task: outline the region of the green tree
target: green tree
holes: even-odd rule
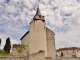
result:
[[[27,45],[21,44],[23,45],[17,44],[13,44],[13,48],[14,48],[18,51],[16,52],[19,52],[19,54],[24,50],[26,49]],[[14,50],[15,49],[13,49],[13,50]]]
[[[8,37],[6,40],[6,45],[5,43],[4,49],[9,55],[11,48],[10,38]]]

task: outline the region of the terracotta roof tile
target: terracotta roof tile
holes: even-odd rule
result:
[[[56,51],[67,50],[78,49],[80,49],[79,47],[68,47],[66,48],[60,48]]]

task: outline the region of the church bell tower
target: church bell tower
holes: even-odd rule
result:
[[[35,53],[41,51],[39,50],[44,50],[45,52],[45,57],[47,57],[47,45],[46,36],[46,32],[45,21],[44,16],[41,15],[39,8],[39,7],[38,5],[37,10],[32,22],[30,22],[30,34],[29,47],[29,54]]]
[[[36,13],[33,19],[34,20],[40,20],[44,22],[45,22],[44,18],[45,17],[41,15],[39,8],[39,5],[36,12]]]

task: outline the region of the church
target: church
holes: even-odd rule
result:
[[[45,57],[47,57],[56,58],[55,45],[55,40],[54,35],[55,35],[53,31],[52,31],[48,28],[44,25],[46,25],[44,16],[41,15],[39,8],[39,7],[38,5],[37,10],[35,16],[33,17],[33,21],[32,21],[29,23],[30,27],[29,31],[28,31],[24,34],[20,40],[21,40],[21,44],[23,44],[27,45],[26,50],[21,53],[21,55],[28,56],[28,55],[33,54],[40,51],[45,51]]]

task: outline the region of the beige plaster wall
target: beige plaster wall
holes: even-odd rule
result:
[[[30,49],[28,49],[29,45],[29,39],[30,33],[27,33],[27,36],[26,34],[22,40],[21,39],[21,44],[23,44],[27,45],[26,50],[25,50],[20,54],[23,56],[27,56],[29,52],[28,50]]]
[[[76,55],[76,50],[64,50],[62,51],[58,51],[58,56],[61,56],[61,52],[63,52],[63,56],[66,57],[72,57],[72,55]],[[68,54],[65,52],[68,51]],[[74,53],[72,52],[74,51]]]
[[[47,56],[50,57],[54,58],[55,59],[56,58],[55,49],[55,42],[54,35],[54,31],[53,33],[50,29],[46,28],[46,32],[47,44]]]
[[[76,57],[79,58],[80,58],[80,50],[76,50]]]
[[[30,34],[29,47],[29,54],[35,53],[40,51],[38,50],[44,50],[45,52],[45,56],[47,56],[47,50],[46,37],[46,33],[45,22],[44,22],[40,20],[35,20],[31,22],[30,25]]]

